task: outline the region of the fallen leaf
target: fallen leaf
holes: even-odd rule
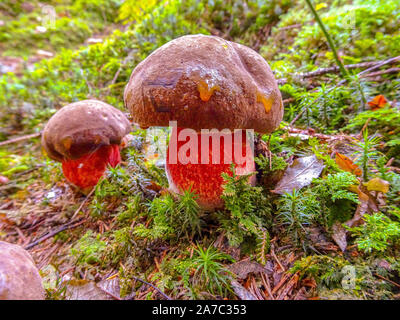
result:
[[[365,214],[370,214],[376,212],[380,211],[379,210],[372,197],[368,192],[366,193],[362,192],[360,189],[356,189],[358,190],[358,197],[360,202],[352,219],[349,220],[344,223],[349,227],[352,227],[363,223],[363,219],[362,219]]]
[[[378,108],[383,108],[387,103],[388,102],[384,96],[382,95],[376,95],[372,100],[368,102],[368,105],[372,108],[370,109],[374,111],[380,109]]]
[[[267,269],[266,269],[260,264],[256,262],[248,260],[243,260],[232,264],[227,267],[229,271],[230,271],[236,275],[238,279],[245,279],[248,275],[250,273],[260,273],[267,272]]]
[[[254,295],[241,285],[241,284],[234,280],[231,280],[231,285],[236,295],[242,300],[258,300]]]
[[[118,290],[118,294],[114,294],[116,290],[110,288],[116,288],[115,279],[111,279],[113,280],[104,281],[97,283],[93,281],[85,280],[71,280],[66,283],[66,296],[65,296],[67,300],[115,300],[113,296],[119,297],[119,288]],[[113,281],[112,283],[109,281]],[[110,294],[106,292],[112,293]]]
[[[340,169],[341,169],[345,171],[350,172],[358,176],[361,176],[362,172],[362,170],[348,157],[340,153],[336,152],[336,155],[335,160]]]
[[[320,3],[315,6],[315,10],[317,11],[323,8],[326,8],[327,6],[327,4],[325,3]]]
[[[366,186],[368,191],[376,191],[386,193],[389,191],[389,182],[379,178],[374,178],[368,181],[369,182],[364,183],[364,186]]]
[[[335,242],[343,252],[346,250],[347,246],[347,241],[346,239],[347,231],[342,225],[340,222],[334,222],[336,223],[332,226],[332,230],[333,232],[332,237]]]
[[[290,192],[294,189],[298,190],[310,184],[314,178],[319,177],[324,167],[323,161],[317,159],[315,155],[299,158],[294,160],[291,166],[287,168],[282,178],[278,183],[275,189],[270,191],[274,193],[282,194]]]
[[[324,230],[320,227],[314,227],[310,228],[305,228],[308,234],[310,240],[315,248],[318,249],[326,251],[337,251],[337,246],[336,246],[329,240],[326,238]]]

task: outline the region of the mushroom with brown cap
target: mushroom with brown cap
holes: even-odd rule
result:
[[[106,103],[96,100],[83,100],[63,107],[52,116],[44,128],[42,136],[42,144],[48,156],[52,159],[61,162],[64,175],[73,184],[84,190],[94,186],[105,172],[107,165],[114,167],[121,161],[119,147],[123,138],[130,132],[131,128],[129,121],[123,113],[119,110]]]
[[[236,130],[252,129],[260,133],[270,133],[278,127],[283,117],[283,105],[280,92],[272,72],[268,64],[258,53],[243,45],[225,40],[216,36],[190,35],[181,37],[167,43],[152,53],[134,69],[124,93],[125,104],[130,111],[134,122],[145,128],[151,126],[168,126],[170,121],[177,121],[177,129],[170,139],[167,156],[166,170],[171,189],[180,193],[184,190],[190,188],[199,195],[198,202],[205,208],[217,208],[223,205],[221,198],[223,180],[221,176],[222,172],[230,173],[230,164],[220,159],[219,164],[211,163],[206,164],[199,161],[206,152],[211,158],[213,151],[209,143],[203,143],[209,139],[201,140],[201,129]],[[169,156],[172,148],[179,152],[188,141],[179,139],[180,132],[186,127],[197,131],[199,152],[193,163],[183,163],[178,159],[177,163],[171,163]],[[244,135],[240,150],[247,155],[243,164],[236,163],[232,154],[232,162],[236,164],[236,173],[243,174],[255,171],[253,155],[249,150],[249,144]],[[210,134],[210,138],[217,136],[233,140],[234,133],[220,132]],[[228,152],[222,144],[216,149],[221,155]],[[232,141],[230,150],[234,150]]]
[[[42,300],[46,296],[42,285],[42,280],[32,258],[29,253],[20,246],[5,242],[0,241],[0,300]]]

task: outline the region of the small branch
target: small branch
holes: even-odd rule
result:
[[[137,49],[132,49],[134,50],[131,50],[122,62],[115,74],[112,80],[108,86],[107,87],[107,94],[109,94],[111,90],[111,87],[115,84],[117,79],[118,79],[120,73],[123,69],[124,66],[131,60],[133,55],[136,50]]]
[[[332,73],[338,73],[340,70],[338,66],[332,66],[334,67],[322,68],[318,69],[314,71],[303,73],[293,74],[292,77],[302,79],[317,77],[325,74]],[[388,60],[371,61],[354,64],[345,65],[345,68],[348,69],[371,68],[375,69],[375,67],[379,67],[385,64],[395,63],[399,57],[396,57]],[[286,78],[277,79],[278,84],[281,85],[287,83],[288,79]],[[380,72],[396,69],[396,68],[385,70]],[[371,69],[366,69],[367,72],[371,71]],[[369,77],[369,75],[365,75],[364,77]],[[390,71],[390,73],[392,72],[394,71]]]
[[[397,287],[400,288],[400,284],[397,283],[378,274],[373,274],[377,277],[383,280],[388,282]]]
[[[154,285],[140,278],[133,276],[132,276],[135,280],[143,283],[151,287],[157,291],[159,293],[166,299],[169,300],[173,300],[172,298],[167,295],[161,290]]]
[[[287,98],[289,99],[284,99],[283,102],[284,105],[287,105],[295,101],[295,99],[293,98]]]
[[[40,136],[41,136],[41,132],[37,132],[39,133],[35,133],[27,135],[22,136],[8,140],[0,142],[0,147],[4,145],[15,143],[31,139],[36,138]]]
[[[58,229],[49,233],[35,241],[27,245],[27,246],[23,249],[28,250],[32,248],[42,242],[54,236],[63,231],[74,228],[80,225],[86,221],[86,219],[82,219],[84,220],[73,221],[69,222],[70,223],[65,224]]]
[[[271,253],[273,257],[276,261],[279,266],[282,270],[284,272],[287,270],[285,269],[276,255],[274,250],[274,246],[271,246]]]
[[[395,56],[397,57],[390,58],[381,62],[376,65],[369,68],[363,71],[358,74],[360,76],[364,74],[377,69],[381,67],[382,66],[396,62],[400,61],[400,56]]]
[[[78,208],[74,213],[71,218],[72,219],[74,219],[77,214],[79,213],[83,206],[86,202],[88,199],[93,193],[96,188],[97,187],[93,187],[92,189],[85,198],[82,202]]]
[[[380,76],[386,74],[396,73],[400,73],[400,68],[399,68],[393,67],[395,68],[391,68],[384,70],[373,72],[366,74],[365,74],[360,77],[364,78],[368,77],[368,78]]]
[[[296,24],[283,27],[282,27],[277,30],[282,31],[292,29],[298,28],[302,28],[303,26],[303,24],[299,24],[301,23],[297,24]]]
[[[98,285],[97,286],[98,288],[106,294],[113,298],[115,300],[122,300],[121,298],[117,296],[105,289]]]
[[[290,123],[289,126],[290,127],[292,127],[297,120],[303,115],[306,109],[307,108],[303,108]]]

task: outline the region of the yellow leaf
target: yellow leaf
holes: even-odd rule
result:
[[[374,178],[369,181],[363,184],[366,186],[368,191],[377,191],[381,192],[386,193],[389,191],[389,182],[379,178]]]
[[[327,4],[325,3],[321,3],[317,4],[315,8],[316,10],[317,11],[323,8],[326,8],[327,6]]]

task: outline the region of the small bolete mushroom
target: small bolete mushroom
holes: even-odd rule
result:
[[[173,191],[180,193],[184,190],[190,188],[199,196],[198,203],[207,210],[223,206],[221,199],[223,180],[221,176],[222,172],[230,173],[230,164],[223,161],[206,163],[199,161],[206,152],[212,159],[212,152],[219,152],[220,156],[234,151],[234,142],[229,145],[230,150],[226,150],[226,144],[212,148],[208,142],[217,136],[217,141],[234,141],[234,130],[252,129],[260,133],[270,133],[278,127],[283,117],[283,103],[277,83],[267,62],[255,51],[243,45],[225,40],[216,36],[188,35],[171,41],[156,50],[137,66],[133,71],[124,93],[125,104],[131,113],[134,121],[144,128],[151,126],[169,126],[170,121],[177,121],[177,130],[172,134],[169,142],[166,166],[166,170],[170,186]],[[178,153],[185,148],[186,140],[182,141],[178,136],[186,127],[197,131],[199,152],[192,163],[179,159],[174,164],[170,158],[170,150],[175,149]],[[255,171],[254,159],[244,132],[244,139],[238,149],[247,155],[244,163],[236,163],[235,157],[231,155],[238,174],[245,174]],[[203,129],[215,129],[222,131],[211,133],[202,141]],[[254,176],[250,183],[255,183]]]
[[[85,100],[67,105],[55,113],[50,119],[43,130],[42,139],[42,144],[48,156],[52,159],[61,162],[64,175],[70,182],[83,190],[85,190],[96,185],[98,181],[104,173],[108,165],[114,167],[121,161],[119,148],[123,138],[130,132],[131,128],[129,121],[123,113],[119,110],[106,103],[96,100]]]
[[[42,284],[42,280],[32,258],[28,252],[18,245],[0,241],[0,300],[43,300],[45,296],[44,290]]]

